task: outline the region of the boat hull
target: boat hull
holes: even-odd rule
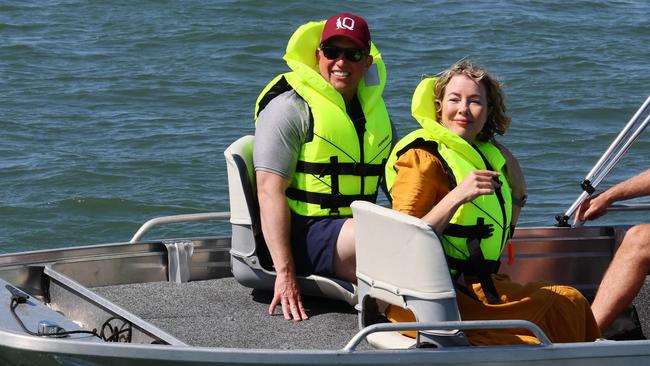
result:
[[[650,342],[645,340],[562,344],[549,344],[534,346],[454,347],[437,349],[377,350],[368,348],[348,349],[338,345],[336,349],[307,348],[281,350],[256,347],[242,348],[190,345],[100,295],[94,288],[145,283],[165,282],[169,280],[168,255],[162,240],[136,244],[123,243],[0,255],[0,278],[32,296],[34,300],[43,301],[54,310],[67,315],[73,313],[78,304],[67,304],[69,298],[78,299],[106,316],[116,313],[132,321],[137,332],[142,334],[138,344],[115,343],[31,336],[15,329],[0,328],[0,363],[7,365],[326,365],[545,365],[551,362],[560,365],[650,365]],[[502,271],[521,282],[538,278],[577,286],[588,296],[592,296],[627,227],[611,227],[579,228],[536,228],[518,229],[511,243],[514,248],[514,263],[502,265]],[[199,238],[191,240],[194,246],[190,269],[190,282],[230,278],[229,238]],[[76,314],[82,324],[93,325],[94,318]],[[2,310],[2,317],[11,317],[7,311]]]

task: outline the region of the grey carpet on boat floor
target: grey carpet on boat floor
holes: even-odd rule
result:
[[[650,276],[646,276],[644,283],[640,291],[633,302],[638,316],[638,319],[642,328],[643,336],[644,334],[646,338],[650,337]]]
[[[357,332],[357,313],[351,306],[343,302],[311,297],[302,297],[311,320],[301,322],[285,321],[278,307],[274,316],[266,315],[273,294],[267,291],[252,290],[240,285],[232,278],[223,278],[218,280],[198,281],[180,284],[160,282],[112,286],[92,288],[93,291],[164,330],[185,343],[194,346],[240,348],[289,349],[341,349]],[[650,332],[650,276],[647,276],[643,287],[634,302],[636,313],[621,317],[618,328],[612,331],[623,334],[620,339],[644,339]],[[636,328],[629,318],[635,318],[638,313]],[[364,342],[358,349],[371,349]],[[620,337],[614,334],[612,340]]]
[[[357,314],[353,307],[343,302],[311,297],[303,297],[303,302],[310,317],[308,321],[297,322],[284,320],[279,306],[276,310],[276,315],[271,316],[267,314],[272,295],[269,291],[252,290],[240,285],[232,278],[221,279],[183,283],[160,282],[102,287],[94,288],[93,291],[169,333],[178,339],[192,346],[280,349],[342,349],[358,331]]]

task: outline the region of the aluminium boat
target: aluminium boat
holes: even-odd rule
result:
[[[254,189],[254,176],[250,160],[253,137],[248,135],[232,144],[226,151],[231,211],[155,218],[145,223],[129,242],[26,252],[0,255],[0,365],[290,365],[545,365],[650,365],[650,342],[643,336],[647,329],[648,290],[644,287],[632,306],[609,329],[604,338],[595,342],[552,343],[536,325],[521,320],[495,321],[463,321],[455,306],[455,293],[436,234],[420,220],[368,202],[353,202],[357,251],[357,285],[314,276],[299,277],[310,321],[288,322],[280,315],[268,316],[267,311],[272,295],[273,273],[261,236]],[[509,242],[515,256],[502,258],[501,272],[522,283],[541,279],[578,288],[587,298],[594,298],[598,285],[629,225],[584,226],[567,224],[568,219],[603,178],[649,121],[638,112],[582,184],[586,192],[558,221],[558,226],[517,228]],[[204,220],[231,220],[232,236],[151,240],[142,239],[151,228],[162,224]],[[536,345],[470,347],[462,335],[467,329],[526,328],[541,341]],[[415,310],[420,322],[393,324],[383,320],[377,306],[387,303],[399,304]],[[404,339],[399,330],[418,330],[417,339]],[[618,210],[648,209],[647,205],[619,205]],[[642,109],[648,111],[649,97]]]
[[[508,365],[556,363],[562,365],[641,365],[650,363],[650,340],[603,340],[598,342],[553,344],[540,335],[541,345],[476,347],[462,346],[430,348],[376,349],[367,343],[368,336],[379,332],[400,329],[469,329],[497,326],[523,326],[519,324],[473,324],[464,328],[463,321],[395,324],[378,323],[359,329],[357,310],[345,301],[306,296],[305,302],[311,318],[302,322],[287,322],[281,315],[270,316],[266,313],[271,296],[269,291],[246,288],[235,280],[231,268],[231,237],[210,237],[206,238],[142,241],[0,255],[0,364],[7,365],[287,365],[371,364],[376,365]],[[598,226],[573,228],[550,227],[518,229],[511,241],[516,253],[515,262],[503,271],[520,282],[541,278],[578,287],[587,296],[592,296],[627,226]],[[173,270],[173,246],[179,244],[193,247],[191,260]],[[102,334],[76,333],[58,336],[51,334],[93,329]],[[24,298],[12,311],[12,298]],[[178,271],[189,275],[178,282]],[[634,320],[628,316],[623,322]]]

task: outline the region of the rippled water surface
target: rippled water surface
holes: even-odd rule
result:
[[[229,210],[223,151],[238,136],[253,133],[253,105],[259,91],[273,76],[287,69],[281,58],[287,40],[298,25],[309,20],[320,20],[343,10],[364,15],[387,65],[389,80],[384,96],[400,137],[418,126],[410,116],[410,97],[422,74],[434,74],[467,55],[485,66],[505,83],[513,125],[502,139],[520,160],[529,182],[529,201],[520,223],[527,226],[552,225],[556,214],[564,212],[580,192],[578,184],[650,92],[650,26],[650,5],[645,1],[549,1],[513,2],[330,1],[305,3],[301,1],[151,1],[7,0],[0,2],[0,171],[3,188],[0,192],[0,253],[128,240],[148,218],[165,215]],[[650,167],[650,142],[646,131],[602,185],[606,187]],[[175,225],[154,230],[150,237],[229,234],[228,224]],[[650,221],[650,214],[611,215],[602,222]]]

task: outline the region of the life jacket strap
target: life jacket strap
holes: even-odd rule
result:
[[[262,98],[259,103],[256,117],[258,117],[262,110],[267,106],[270,101],[279,95],[289,90],[293,89],[284,76],[281,76],[278,80],[267,92]]]
[[[355,195],[344,195],[340,193],[340,185],[339,181],[341,175],[350,175],[359,176],[361,180],[367,177],[378,177],[378,185],[384,172],[384,164],[348,163],[340,163],[337,156],[331,156],[329,163],[319,163],[302,161],[298,161],[296,167],[296,172],[306,174],[312,174],[318,177],[330,176],[330,183],[331,193],[318,193],[301,190],[291,187],[287,189],[286,193],[287,197],[296,200],[313,204],[318,204],[322,208],[331,210],[330,214],[336,217],[339,213],[339,208],[344,207],[349,207],[354,200],[363,200],[372,202],[376,202],[377,190],[374,194],[366,195],[361,194]]]
[[[466,261],[448,257],[448,263],[451,268],[468,275],[474,275],[478,278],[485,296],[489,304],[500,304],[498,293],[490,275],[497,272],[500,264],[500,261],[486,260],[482,252],[480,245],[481,239],[491,236],[492,227],[484,224],[484,218],[478,217],[476,225],[450,225],[449,231],[457,234],[452,236],[468,238],[466,243],[470,257]],[[445,229],[445,235],[449,235],[447,229]],[[489,231],[485,230],[489,227]],[[485,236],[486,232],[489,235]]]
[[[309,192],[290,187],[286,190],[286,196],[291,199],[312,204],[320,205],[320,208],[325,209],[329,209],[333,211],[332,214],[336,215],[338,211],[338,208],[345,207],[349,207],[352,202],[356,200],[362,200],[376,203],[377,193],[365,195],[360,194],[354,195],[333,194]]]
[[[449,268],[469,276],[478,276],[478,274],[473,268],[471,262],[467,259],[460,259],[448,256],[446,258]],[[487,260],[487,258],[484,262],[484,266],[487,272],[491,274],[498,273],[498,269],[500,268],[501,262],[497,260]]]
[[[313,174],[320,177],[333,174],[335,169],[338,170],[338,175],[350,175],[367,176],[379,176],[383,175],[384,169],[384,164],[348,163],[341,163],[337,161],[336,166],[331,163],[318,163],[302,161],[298,161],[296,167],[296,172],[308,174]]]
[[[330,197],[336,197],[340,196],[339,175],[340,169],[338,161],[338,156],[335,155],[330,157],[330,166],[332,167],[331,178],[331,193]],[[330,214],[338,216],[340,213],[338,209],[340,206],[333,205],[335,206],[330,208]],[[321,200],[321,208],[323,208],[323,200]]]
[[[478,278],[485,296],[489,304],[500,304],[501,302],[499,298],[498,293],[491,277],[491,274],[485,266],[485,259],[480,247],[480,239],[476,238],[472,238],[467,240],[467,244],[470,255],[469,260],[471,264],[476,270]]]
[[[462,238],[474,238],[483,239],[491,237],[494,229],[492,224],[484,225],[485,224],[479,225],[463,225],[450,223],[443,232],[443,235]]]

